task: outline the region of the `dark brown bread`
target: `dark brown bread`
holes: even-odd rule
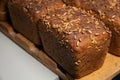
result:
[[[50,57],[54,59],[58,64],[72,76],[75,78],[79,78],[84,76],[96,70],[101,67],[104,61],[105,56],[107,52],[110,38],[110,33],[108,29],[106,28],[102,22],[96,19],[96,18],[85,11],[77,8],[68,6],[66,7],[63,3],[62,1],[58,0],[14,0],[11,2],[9,2],[9,9],[12,20],[14,27],[14,29],[21,33],[26,37],[35,43],[35,44],[40,45],[40,39],[41,37],[44,49]],[[39,39],[38,33],[39,31],[40,35]],[[36,26],[38,25],[39,27]]]
[[[7,4],[8,0],[0,0],[0,20],[3,21],[7,20],[8,14]]]
[[[93,15],[94,14],[95,14],[97,18],[98,17],[100,19],[111,29],[112,33],[112,37],[110,46],[109,51],[110,53],[120,56],[120,0],[65,0],[63,1],[67,3],[66,4],[70,5],[74,5],[75,6],[80,7],[86,10],[91,10]]]
[[[58,9],[64,6],[63,2],[60,0],[13,0],[9,2],[9,10],[10,14],[14,29],[22,34],[30,40],[37,45],[41,45],[41,43],[40,39],[38,35],[38,32],[36,24],[39,18],[41,18],[42,15],[45,15],[51,11],[56,10],[54,9]]]
[[[39,24],[39,31],[42,42],[44,49],[48,55],[52,58],[73,77],[75,78],[79,78],[84,76],[96,70],[101,67],[104,61],[105,56],[107,52],[110,39],[110,33],[108,29],[104,26],[104,24],[93,16],[83,10],[73,7],[68,6],[61,9],[57,10],[56,10],[42,17],[44,18],[40,20],[38,26]]]

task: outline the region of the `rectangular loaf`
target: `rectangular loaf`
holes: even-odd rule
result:
[[[110,31],[105,27],[104,23],[94,17],[94,16],[82,9],[69,6],[65,6],[65,4],[60,0],[13,0],[9,2],[9,8],[10,14],[14,28],[14,29],[22,34],[34,43],[38,45],[42,44],[46,53],[70,75],[75,78],[80,78],[84,76],[93,72],[101,67],[104,61],[106,54],[107,53],[110,39]]]
[[[63,8],[58,10],[53,11],[46,15],[41,19],[39,21],[39,25],[38,23],[39,29],[39,31],[43,46],[46,53],[54,60],[66,71],[73,77],[76,78],[80,78],[88,74],[89,74],[98,69],[102,66],[103,63],[107,52],[110,39],[110,31],[105,27],[104,23],[95,18],[93,15],[91,15],[85,11],[84,10],[69,6],[67,6]]]
[[[98,18],[102,20],[106,25],[108,27],[109,27],[112,32],[112,36],[111,43],[109,48],[109,52],[118,56],[120,56],[120,0],[64,0],[64,1],[66,4],[78,7],[80,7],[88,11],[90,11],[91,9],[92,13],[93,14]]]
[[[9,7],[8,6],[10,14],[10,15],[14,29],[18,32],[25,36],[26,37],[31,41],[37,45],[41,45],[41,41],[39,35],[38,37],[38,32],[37,28],[38,29],[36,25],[38,24],[36,24],[39,18],[41,18],[42,15],[45,15],[51,11],[53,11],[53,10],[61,8],[63,6],[64,6],[63,2],[60,0],[10,0],[8,5]]]

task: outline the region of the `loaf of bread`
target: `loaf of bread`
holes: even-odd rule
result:
[[[107,26],[109,27],[112,32],[112,37],[110,46],[109,51],[110,53],[120,56],[120,0],[99,0],[101,1],[97,0],[64,0],[65,3],[69,5],[80,7],[88,11],[90,11],[91,9],[92,13],[93,14],[98,18],[102,20],[106,25]]]
[[[88,13],[84,10],[70,6],[66,6],[61,0],[13,0],[9,2],[9,8],[10,14],[12,21],[15,30],[22,34],[30,40],[37,45],[39,45],[42,43],[45,52],[60,66],[70,75],[75,78],[80,78],[100,68],[102,65],[104,61],[106,54],[107,53],[110,40],[110,31],[105,27],[104,23],[99,20],[89,13]]]
[[[29,39],[30,40],[37,45],[41,45],[41,41],[39,35],[38,37],[38,32],[37,28],[38,29],[36,25],[37,25],[37,22],[39,18],[41,18],[42,15],[45,15],[51,11],[53,11],[53,10],[61,8],[63,6],[64,6],[63,2],[60,0],[11,0],[8,5],[9,7],[8,6],[10,14],[14,29],[18,32],[19,32]]]
[[[53,11],[43,17],[43,19],[40,19],[39,22],[38,27],[39,25],[39,31],[42,42],[44,49],[49,56],[53,59],[65,70],[73,77],[75,78],[79,78],[84,76],[100,68],[102,65],[104,61],[105,56],[108,50],[108,47],[110,39],[110,31],[105,27],[104,23],[103,23],[97,19],[92,15],[89,15],[91,14],[85,12],[85,10],[84,10],[69,6],[67,6],[58,10]]]
[[[8,12],[7,5],[8,0],[0,0],[0,21],[4,21],[7,20],[8,16]]]

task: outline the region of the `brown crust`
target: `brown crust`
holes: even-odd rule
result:
[[[112,32],[112,36],[113,36],[111,41],[111,45],[109,51],[109,52],[114,54],[120,56],[120,42],[119,44],[120,38],[120,1],[118,0],[100,0],[102,1],[96,0],[86,0],[88,1],[84,0],[78,0],[78,2],[79,4],[76,3],[76,0],[65,0],[63,1],[70,5],[74,5],[75,6],[80,7],[88,11],[91,10],[92,10],[92,14],[93,14],[98,18],[100,19],[109,27]]]
[[[43,16],[43,19],[39,21],[39,30],[43,45],[43,46],[45,50],[49,55],[51,57],[59,64],[72,76],[76,78],[79,78],[88,74],[94,71],[99,68],[100,68],[103,63],[107,50],[108,44],[109,46],[110,33],[108,29],[104,26],[104,24],[93,16],[88,13],[87,14],[84,10],[73,7],[68,6],[68,7],[63,8],[50,13],[45,16]],[[97,59],[99,60],[96,60]]]
[[[7,2],[9,0],[0,0],[0,21],[4,21],[8,20],[8,15]]]
[[[0,0],[0,11],[6,11],[7,9],[7,1],[9,0]]]
[[[63,2],[59,0],[12,0],[14,1],[10,1],[9,4],[9,10],[10,14],[14,29],[16,30],[26,37],[31,41],[37,45],[41,45],[40,37],[39,37],[37,28],[36,24],[37,26],[37,22],[39,18],[42,18],[42,15],[45,15],[51,11],[55,9],[58,9],[64,6]]]
[[[11,3],[13,3],[24,11],[27,15],[31,17],[31,18],[35,23],[40,17],[41,19],[42,15],[45,15],[50,12],[56,10],[54,9],[58,9],[65,6],[61,0],[16,0]]]

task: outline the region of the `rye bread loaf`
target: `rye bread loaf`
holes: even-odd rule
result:
[[[0,0],[0,21],[4,21],[7,20],[8,16],[8,12],[7,5],[8,0]]]
[[[37,45],[41,45],[41,41],[38,35],[38,29],[36,25],[37,22],[41,16],[41,15],[45,15],[51,11],[55,11],[53,10],[58,9],[64,6],[63,2],[60,0],[13,0],[9,1],[9,2],[8,6],[10,14],[10,15],[13,25],[14,29],[19,32],[30,40]]]
[[[109,31],[102,22],[98,20],[93,16],[83,10],[75,8],[76,7],[65,6],[62,1],[58,0],[14,0],[9,2],[9,9],[11,17],[14,27],[14,29],[21,33],[26,37],[35,43],[35,44],[40,45],[40,37],[42,40],[42,42],[45,52],[53,59],[66,71],[72,76],[75,78],[79,78],[84,76],[96,70],[101,67],[104,61],[105,56],[107,52],[110,38],[110,34]],[[39,31],[40,35],[38,37],[38,33]],[[39,27],[36,26],[38,25]]]
[[[92,15],[93,14],[98,18],[102,20],[106,25],[107,26],[109,27],[112,32],[112,37],[109,49],[109,52],[118,56],[120,56],[120,0],[64,0],[65,3],[69,5],[80,7],[88,11],[90,10],[92,11]]]
[[[43,18],[39,20],[38,27],[39,25],[39,31],[43,46],[46,53],[53,59],[66,71],[73,77],[76,78],[80,78],[100,68],[104,62],[105,56],[108,50],[108,47],[110,39],[110,31],[105,27],[104,23],[95,18],[94,16],[87,13],[84,10],[69,6],[67,6],[58,10],[53,11],[44,16],[43,17]]]

